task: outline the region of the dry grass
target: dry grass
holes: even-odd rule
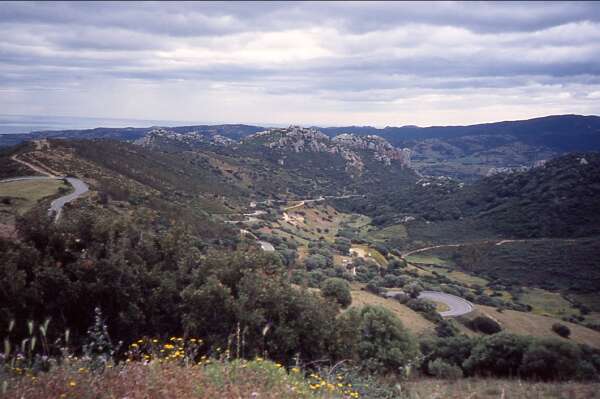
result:
[[[67,189],[71,188],[61,180],[21,180],[16,181],[0,183],[0,197],[9,197],[13,199],[13,204],[9,205],[0,205],[0,210],[11,211],[22,214],[35,206],[37,202],[43,199],[57,194],[60,187]]]
[[[352,292],[352,307],[361,307],[367,305],[380,305],[385,307],[394,313],[403,323],[405,327],[415,335],[419,335],[428,334],[432,332],[434,328],[434,324],[424,318],[418,313],[403,305],[393,299],[387,299],[365,291],[353,287]]]
[[[516,334],[523,335],[529,335],[539,337],[557,337],[561,339],[551,328],[554,323],[559,322],[569,327],[571,331],[570,340],[575,342],[600,348],[600,332],[595,331],[585,327],[553,318],[545,316],[510,310],[505,310],[501,313],[497,312],[495,308],[481,305],[475,305],[476,309],[489,315],[499,321],[505,331]]]
[[[414,263],[432,265],[447,265],[449,262],[439,258],[435,256],[425,255],[410,255],[406,257],[407,262]]]
[[[526,288],[521,298],[521,302],[532,306],[532,312],[536,314],[545,315],[561,318],[566,316],[579,315],[579,311],[572,306],[570,302],[563,298],[560,293],[552,292],[537,288]]]
[[[481,379],[470,378],[454,381],[431,379],[423,379],[402,383],[401,387],[405,398],[416,399],[512,399],[520,398],[539,399],[583,399],[600,398],[600,383],[576,383],[572,382],[558,383],[539,383],[516,380]]]
[[[351,253],[356,253],[357,256],[361,258],[370,259],[377,263],[381,267],[387,267],[388,263],[387,259],[378,251],[366,245],[353,245],[350,250]]]
[[[397,225],[392,225],[376,231],[371,231],[367,233],[369,237],[376,241],[385,241],[389,239],[400,238],[407,238],[408,234],[405,225],[401,224],[395,224]]]
[[[298,369],[287,372],[280,366],[268,361],[256,360],[250,361],[215,362],[210,364],[187,366],[178,365],[174,362],[156,362],[144,363],[136,361],[106,369],[104,372],[92,372],[88,369],[72,363],[58,367],[47,373],[42,373],[37,376],[19,376],[9,382],[8,391],[3,397],[8,398],[40,399],[53,398],[112,398],[144,399],[261,398],[273,399],[286,398],[336,398],[347,397],[342,393],[325,389],[311,387],[311,382],[303,377]]]

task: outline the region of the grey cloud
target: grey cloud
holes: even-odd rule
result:
[[[471,94],[511,90],[522,95],[521,89],[539,85],[546,94],[569,86],[577,97],[588,98],[580,86],[598,87],[600,78],[600,6],[595,2],[467,3],[445,2],[430,3],[350,2],[210,2],[194,3],[10,2],[0,8],[0,89],[36,91],[63,86],[66,93],[72,85],[105,82],[116,85],[120,81],[141,81],[158,86],[169,81],[190,81],[207,88],[213,84],[266,96],[317,96],[339,103],[377,103],[425,93],[449,95],[458,91]]]

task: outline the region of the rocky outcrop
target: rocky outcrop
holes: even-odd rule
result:
[[[332,139],[315,128],[304,128],[297,126],[292,126],[288,128],[277,128],[257,133],[245,139],[246,142],[261,142],[267,147],[272,149],[287,150],[295,152],[326,152],[340,155],[346,162],[346,171],[351,172],[361,172],[364,168],[364,156],[369,155],[386,166],[390,166],[394,162],[402,167],[410,166],[410,157],[411,153],[409,149],[397,149],[384,139],[378,136],[358,136],[350,134],[341,134]]]
[[[373,151],[375,159],[389,166],[392,161],[397,161],[404,166],[410,166],[410,160],[411,150],[407,148],[399,149],[393,146],[386,140],[379,136],[374,135],[362,136],[358,136],[350,134],[341,134],[332,139],[334,142],[346,147],[364,150],[368,150]]]
[[[184,133],[179,133],[162,128],[157,128],[150,131],[143,137],[134,141],[134,144],[140,145],[146,147],[159,147],[167,145],[182,145],[186,146],[205,145],[218,145],[225,146],[234,145],[235,141],[223,136],[216,134],[209,134],[192,131]]]

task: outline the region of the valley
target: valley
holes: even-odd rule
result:
[[[444,345],[466,339],[465,349],[499,336],[539,345],[571,344],[584,355],[600,350],[599,270],[597,260],[600,255],[599,183],[600,156],[595,152],[567,154],[529,169],[502,171],[473,182],[425,174],[410,161],[410,151],[399,150],[380,137],[343,134],[331,138],[315,129],[294,126],[257,132],[236,140],[191,133],[153,130],[131,142],[101,139],[46,139],[19,145],[1,153],[0,163],[11,165],[0,184],[3,218],[1,244],[5,275],[17,273],[23,292],[11,287],[0,313],[5,320],[13,318],[23,302],[40,318],[52,302],[52,311],[65,314],[58,327],[72,326],[81,337],[92,316],[79,317],[96,303],[102,303],[114,335],[128,342],[143,334],[175,329],[177,333],[193,329],[216,345],[226,346],[237,319],[254,327],[255,356],[263,350],[283,362],[291,362],[297,346],[281,351],[285,334],[300,334],[304,359],[333,355],[315,337],[302,328],[312,328],[321,336],[346,331],[346,321],[377,308],[402,324],[428,356],[438,356],[427,345]],[[295,324],[295,310],[278,323],[295,326],[278,331],[264,350],[260,330],[276,324],[281,306],[309,307],[308,314],[322,319]],[[327,284],[348,293],[343,305],[329,300]],[[59,286],[69,287],[56,300],[49,296]],[[454,366],[470,373],[466,357]],[[23,274],[31,262],[44,265]],[[57,209],[56,216],[48,219],[48,208]],[[39,176],[9,181],[34,172]],[[432,374],[425,362],[420,372]],[[220,309],[218,316],[204,309]],[[87,274],[94,278],[79,282]]]

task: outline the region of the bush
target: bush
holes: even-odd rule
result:
[[[502,329],[499,323],[491,318],[487,316],[478,316],[469,322],[469,327],[475,331],[478,331],[489,335],[497,333],[501,331]]]
[[[575,378],[578,374],[579,366],[581,362],[581,351],[577,345],[570,342],[566,342],[555,338],[551,338],[533,342],[527,349],[526,353],[524,354],[520,371],[521,375],[526,378],[532,378],[546,380],[566,380]]]
[[[423,286],[417,281],[413,281],[404,287],[404,291],[408,294],[413,298],[417,298],[423,290]]]
[[[439,337],[443,338],[452,337],[457,335],[459,331],[452,321],[448,320],[441,320],[437,325],[435,328],[436,335]]]
[[[463,364],[464,369],[471,374],[490,376],[508,377],[517,375],[525,353],[531,341],[530,338],[504,333],[500,333],[482,338],[473,348],[469,357]]]
[[[379,373],[398,372],[403,370],[415,360],[419,353],[418,347],[415,339],[405,328],[403,324],[394,314],[384,307],[368,305],[360,309],[359,335],[357,344],[358,348],[358,353],[364,367],[370,372]]]
[[[348,282],[340,278],[328,278],[322,283],[321,288],[321,293],[323,297],[327,299],[331,299],[338,303],[342,308],[347,308],[351,304],[352,300],[350,289]]]
[[[552,326],[552,331],[553,331],[557,334],[562,337],[567,338],[570,336],[571,331],[569,327],[563,324],[559,323],[554,323]]]
[[[475,339],[470,338],[464,335],[446,338],[441,338],[425,339],[420,342],[420,349],[424,356],[429,360],[442,359],[445,363],[459,367],[461,367],[467,359],[471,356],[472,350],[476,343]],[[427,362],[425,362],[423,366],[427,367]],[[427,368],[423,371],[427,372]]]
[[[438,378],[447,379],[458,379],[463,377],[463,372],[461,368],[455,365],[452,365],[445,362],[440,358],[429,362],[427,367],[430,374]]]

